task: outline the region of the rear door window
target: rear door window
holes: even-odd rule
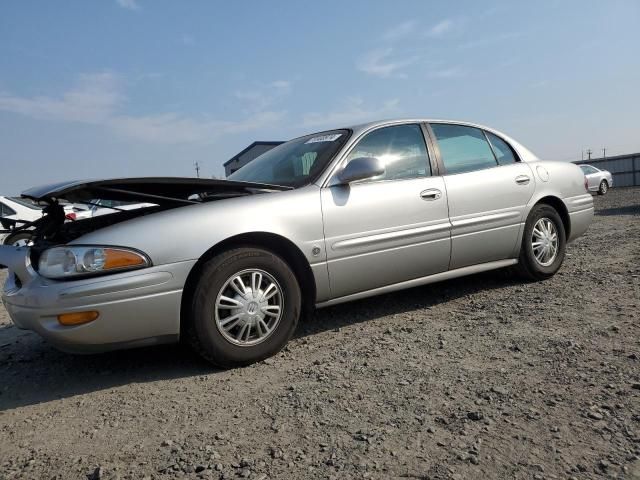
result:
[[[496,167],[497,163],[492,150],[482,130],[473,127],[451,124],[430,124],[436,138],[444,166],[447,174],[456,174]]]

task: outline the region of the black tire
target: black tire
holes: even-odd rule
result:
[[[198,354],[208,361],[222,368],[231,368],[245,366],[262,360],[275,354],[285,346],[295,331],[300,317],[302,299],[299,284],[291,268],[276,254],[263,249],[246,247],[226,251],[207,261],[202,267],[199,281],[194,292],[185,330],[187,341]],[[272,276],[277,282],[282,293],[283,305],[281,316],[273,331],[260,344],[249,346],[239,346],[232,343],[223,336],[216,323],[215,309],[216,299],[228,280],[234,275],[248,269],[258,269]]]
[[[29,242],[33,239],[33,233],[29,232],[16,232],[18,233],[8,235],[3,242],[4,245],[15,245],[20,242],[24,241]]]
[[[608,192],[609,186],[607,181],[606,180],[602,180],[600,183],[598,191],[598,195],[604,195]]]
[[[563,222],[559,214],[552,206],[545,204],[541,204],[534,207],[530,213],[525,224],[518,264],[516,270],[520,276],[527,280],[536,281],[547,279],[551,277],[558,271],[562,264],[565,256],[566,244],[566,235]],[[556,256],[552,263],[546,266],[541,264],[537,259],[534,253],[532,243],[533,230],[537,222],[544,218],[549,219],[553,224],[557,232],[558,242],[558,246]]]

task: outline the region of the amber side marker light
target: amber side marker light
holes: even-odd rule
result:
[[[68,326],[79,325],[83,324],[88,323],[95,320],[99,317],[99,312],[95,311],[88,311],[86,312],[75,312],[71,313],[61,314],[57,316],[58,321],[61,325]]]
[[[105,256],[104,263],[104,270],[123,268],[144,265],[145,261],[143,257],[137,253],[121,250],[107,248],[104,251]]]

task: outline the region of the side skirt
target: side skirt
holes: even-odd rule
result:
[[[504,260],[494,261],[476,265],[468,266],[419,278],[398,283],[361,292],[337,298],[316,304],[316,308],[322,308],[338,304],[382,294],[437,282],[501,268],[513,265],[517,263],[517,259],[508,259]]]

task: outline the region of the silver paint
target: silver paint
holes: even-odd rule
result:
[[[174,341],[179,338],[182,295],[185,283],[196,262],[222,241],[240,242],[243,235],[259,233],[288,241],[308,264],[315,286],[315,304],[320,307],[514,264],[518,258],[526,219],[533,206],[546,199],[559,202],[569,218],[569,242],[586,232],[593,216],[593,199],[585,190],[582,170],[567,162],[542,161],[516,141],[493,129],[463,122],[448,122],[485,128],[511,144],[522,162],[467,173],[402,180],[384,181],[366,180],[345,184],[338,178],[350,151],[365,134],[384,126],[430,121],[423,118],[375,122],[350,128],[354,132],[314,184],[294,190],[253,195],[191,205],[135,218],[85,235],[71,243],[127,246],[144,251],[152,260],[153,266],[143,270],[64,282],[48,280],[38,275],[30,264],[27,247],[0,246],[0,263],[11,267],[2,297],[12,319],[19,327],[34,330],[64,350],[95,351]],[[96,309],[100,319],[85,325],[65,328],[56,322],[56,314]],[[541,168],[549,174],[546,182],[540,175]]]

